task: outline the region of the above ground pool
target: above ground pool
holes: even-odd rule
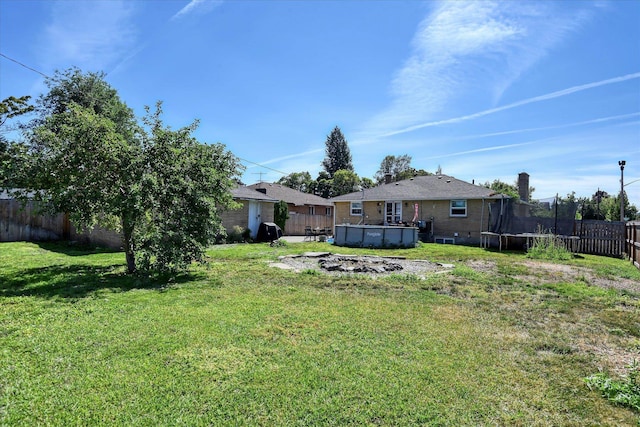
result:
[[[351,225],[336,225],[334,233],[334,244],[338,246],[357,247],[394,248],[402,247],[407,248],[411,248],[415,247],[418,240],[418,228],[414,227],[394,226]]]

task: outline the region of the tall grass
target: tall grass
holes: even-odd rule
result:
[[[527,248],[527,257],[533,259],[556,260],[569,260],[573,257],[571,253],[567,248],[565,242],[557,236],[539,228],[537,232],[538,236],[534,237],[532,243],[531,247]]]

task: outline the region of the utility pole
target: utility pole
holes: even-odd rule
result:
[[[624,177],[623,173],[626,162],[625,160],[622,160],[618,162],[621,172],[621,177],[620,182],[621,186],[620,195],[620,221],[624,223]]]

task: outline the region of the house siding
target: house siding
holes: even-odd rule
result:
[[[414,216],[414,205],[418,203],[418,221],[432,221],[432,229],[434,237],[455,238],[456,243],[479,244],[481,228],[483,232],[487,229],[488,212],[486,203],[483,210],[483,200],[467,200],[467,215],[463,217],[450,217],[450,200],[402,200],[402,222],[411,222]],[[379,225],[384,222],[385,211],[384,202],[369,201],[362,203],[365,217],[364,224]],[[350,216],[350,202],[335,201],[336,224],[359,224],[362,218],[360,215]],[[456,198],[455,200],[465,200]]]
[[[238,226],[244,229],[248,229],[249,211],[249,205],[248,201],[241,200],[237,201],[242,205],[240,208],[233,210],[226,210],[221,212],[220,216],[222,220],[222,223],[228,233],[233,231],[234,226]],[[261,222],[274,222],[274,203],[261,202]],[[257,230],[250,230],[253,232],[257,232]]]

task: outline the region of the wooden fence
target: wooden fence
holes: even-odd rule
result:
[[[74,241],[120,249],[122,242],[121,235],[111,230],[99,228],[84,232],[79,232],[70,222],[68,214],[46,215],[39,215],[36,202],[28,202],[23,208],[21,202],[14,199],[0,199],[0,242],[25,241],[55,241],[59,240]]]
[[[333,227],[333,217],[325,215],[310,215],[306,214],[290,213],[285,225],[284,235],[305,235],[305,226],[309,226],[312,228],[329,228]]]
[[[626,245],[627,249],[626,252],[629,258],[634,264],[638,268],[640,269],[640,221],[632,221],[626,223]]]
[[[580,237],[577,250],[580,253],[618,257],[622,257],[625,252],[625,222],[611,222],[591,220],[585,220],[583,221],[576,221],[574,235]]]
[[[29,202],[23,209],[20,201],[9,199],[2,199],[0,202],[0,241],[6,242],[13,241],[39,241],[69,239],[70,235],[70,225],[67,215],[60,214],[53,216],[36,214],[36,206],[34,202]]]

